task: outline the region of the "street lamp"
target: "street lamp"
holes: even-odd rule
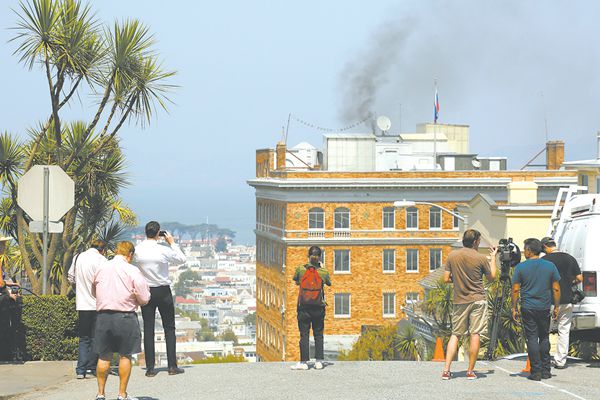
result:
[[[399,201],[394,201],[394,208],[403,208],[412,207],[418,204],[423,205],[427,205],[434,206],[448,213],[457,218],[463,222],[465,226],[469,223],[466,216],[462,216],[446,208],[434,203],[419,201],[414,201],[403,200]]]

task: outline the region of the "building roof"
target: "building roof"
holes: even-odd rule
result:
[[[309,143],[305,142],[301,142],[295,146],[290,149],[293,150],[316,150],[316,147],[315,147]]]
[[[573,161],[563,162],[562,166],[569,167],[583,167],[600,168],[600,159],[590,159],[588,160],[583,160]]]
[[[176,296],[175,302],[179,304],[198,304],[200,303],[196,300],[192,299],[184,298],[180,296]]]
[[[376,136],[372,134],[347,133],[346,133],[336,133],[332,134],[327,134],[323,135],[325,139],[330,139],[328,138],[335,139],[368,139],[372,140],[376,139]]]
[[[435,288],[438,282],[443,278],[444,272],[444,268],[438,268],[429,274],[423,279],[419,282],[420,285],[427,289],[431,289]]]

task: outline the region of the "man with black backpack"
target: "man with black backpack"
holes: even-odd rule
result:
[[[301,361],[291,368],[297,370],[308,370],[309,352],[309,341],[310,329],[312,325],[315,344],[315,357],[316,361],[314,365],[315,369],[323,369],[324,352],[323,337],[326,302],[324,296],[324,284],[331,286],[330,276],[327,270],[320,263],[322,252],[318,246],[311,246],[308,253],[309,259],[309,263],[298,267],[295,272],[293,279],[299,287],[299,291],[297,311],[298,324],[300,333],[300,349]]]

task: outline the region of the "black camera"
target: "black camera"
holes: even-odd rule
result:
[[[167,232],[164,230],[160,230],[158,236],[161,237],[165,237]]]
[[[501,268],[501,272],[500,279],[510,279],[510,269],[516,265],[521,261],[521,252],[518,246],[514,243],[512,237],[507,239],[500,239],[498,247],[498,252],[500,263]]]
[[[572,298],[571,303],[573,304],[577,304],[581,302],[586,296],[584,292],[580,290],[577,284],[573,284],[571,287],[572,294]]]

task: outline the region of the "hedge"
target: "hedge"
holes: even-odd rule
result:
[[[23,296],[23,308],[22,319],[25,338],[25,360],[76,360],[78,354],[77,315],[74,299],[69,299],[65,296],[50,295],[42,296]]]

